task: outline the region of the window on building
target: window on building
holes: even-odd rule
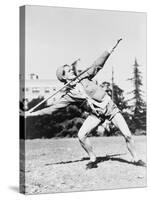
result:
[[[56,87],[53,87],[53,91],[56,91]]]
[[[32,89],[32,93],[39,93],[40,92],[40,88],[36,87],[35,87],[33,88]]]
[[[29,90],[28,86],[26,89],[25,87],[25,91],[28,92]]]
[[[45,93],[49,93],[50,92],[50,88],[48,87],[46,88],[45,89]]]

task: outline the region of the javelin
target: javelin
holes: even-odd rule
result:
[[[34,110],[42,104],[49,99],[53,97],[66,87],[71,83],[77,79],[82,75],[93,67],[94,66],[92,66],[88,68],[83,71],[73,79],[67,83],[61,88],[53,94],[50,96],[46,98],[39,103],[35,106],[26,112],[32,113],[30,112],[34,112],[32,111]],[[117,42],[110,52],[110,55],[109,56],[113,53],[114,49],[118,46],[119,42],[123,39],[121,37],[118,41],[117,39]]]

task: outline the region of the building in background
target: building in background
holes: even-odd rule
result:
[[[28,76],[30,77],[24,81],[22,78],[20,81],[20,99],[21,101],[24,105],[24,109],[27,110],[27,106],[28,102],[32,101],[33,99],[42,98],[42,97],[46,98],[50,96],[56,92],[59,89],[63,86],[62,83],[57,80],[47,80],[39,79],[37,74],[32,74]],[[54,103],[60,97],[61,93],[57,95],[56,95],[47,101],[47,105],[50,105]]]

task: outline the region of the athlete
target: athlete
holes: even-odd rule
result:
[[[55,111],[59,109],[67,106],[74,102],[78,102],[82,104],[85,102],[90,110],[89,116],[85,120],[78,133],[78,137],[81,145],[85,151],[86,151],[90,158],[90,162],[87,163],[87,169],[96,168],[97,164],[96,156],[92,149],[88,136],[91,131],[99,125],[103,123],[106,119],[113,122],[113,123],[120,131],[124,137],[126,142],[127,146],[132,158],[132,162],[138,165],[145,166],[145,163],[141,160],[139,160],[136,154],[134,142],[130,131],[127,124],[120,111],[116,105],[102,87],[97,85],[93,79],[95,76],[103,67],[110,54],[108,51],[105,51],[93,64],[85,73],[80,76],[76,76],[78,75],[76,71],[74,66],[70,65],[64,65],[59,67],[56,72],[57,79],[65,84],[71,82],[65,89],[60,99],[53,105],[47,108],[41,110],[26,114],[26,117],[31,116],[35,116],[39,115],[50,114]]]

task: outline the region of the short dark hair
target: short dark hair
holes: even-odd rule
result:
[[[64,77],[65,73],[64,67],[71,67],[67,64],[63,65],[63,70],[62,74]]]

